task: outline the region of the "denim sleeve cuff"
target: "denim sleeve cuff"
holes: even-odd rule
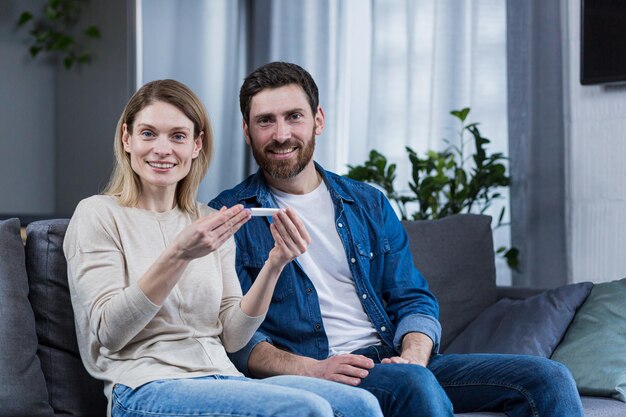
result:
[[[258,330],[252,337],[250,341],[240,350],[236,352],[227,354],[230,359],[236,367],[236,368],[247,376],[251,377],[250,373],[248,369],[248,362],[250,355],[252,351],[256,345],[262,342],[267,342],[273,344],[271,339],[263,333]]]
[[[434,317],[422,314],[412,314],[402,319],[397,327],[394,339],[394,346],[397,351],[401,353],[402,341],[403,337],[408,333],[415,332],[422,333],[428,336],[433,342],[433,353],[438,353],[440,345],[441,331],[441,326],[438,320]]]

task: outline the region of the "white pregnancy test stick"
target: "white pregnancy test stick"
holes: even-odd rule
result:
[[[253,216],[271,216],[275,213],[279,211],[281,209],[275,208],[250,208],[251,214]]]

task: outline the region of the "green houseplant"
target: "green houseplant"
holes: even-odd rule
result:
[[[89,26],[81,32],[77,30],[77,25],[80,19],[82,8],[86,0],[49,0],[44,3],[41,15],[36,16],[29,11],[22,12],[17,23],[19,28],[30,24],[31,43],[29,49],[30,55],[34,58],[42,52],[62,54],[64,67],[70,69],[76,64],[83,64],[88,62],[92,59],[92,55],[86,48],[87,40],[100,38],[100,30],[95,26]]]
[[[498,199],[502,198],[501,189],[510,185],[510,179],[507,175],[504,163],[507,159],[502,153],[488,153],[485,146],[491,142],[481,134],[477,123],[465,123],[471,109],[466,108],[449,112],[461,123],[458,145],[446,140],[448,148],[441,152],[429,151],[423,156],[418,155],[412,148],[406,147],[411,166],[411,180],[408,185],[410,193],[396,191],[395,184],[397,164],[388,164],[387,157],[373,149],[364,164],[354,166],[348,165],[349,171],[347,177],[377,185],[397,207],[402,220],[414,220],[437,219],[457,213],[484,213]],[[501,247],[495,252],[506,259],[508,266],[515,270],[519,268],[518,249]],[[496,228],[509,225],[503,222],[505,211],[503,207],[494,226]],[[472,143],[474,152],[468,155],[468,149]],[[411,207],[417,207],[416,211],[409,213]]]

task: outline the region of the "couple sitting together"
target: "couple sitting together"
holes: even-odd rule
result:
[[[437,301],[413,263],[405,231],[385,197],[374,188],[324,170],[313,159],[316,137],[324,131],[325,115],[319,103],[317,86],[308,72],[294,64],[275,62],[260,67],[246,77],[239,94],[244,136],[260,168],[245,181],[206,204],[196,202],[196,189],[207,171],[214,141],[207,112],[196,95],[181,83],[171,80],[150,81],[131,97],[119,120],[114,140],[115,168],[105,193],[81,201],[72,218],[63,244],[82,360],[91,375],[103,381],[111,417],[163,416],[392,416],[396,417],[451,416],[455,412],[500,411],[510,416],[573,417],[584,415],[573,379],[564,366],[544,358],[512,355],[443,355],[439,353],[440,328]],[[252,217],[249,207],[281,208],[270,217]]]

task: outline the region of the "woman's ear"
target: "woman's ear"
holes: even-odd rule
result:
[[[199,154],[202,149],[203,145],[203,143],[204,131],[201,131],[194,141],[194,149],[192,154],[192,158],[195,159]]]
[[[128,153],[130,153],[131,149],[130,136],[131,136],[128,130],[127,125],[125,122],[122,127],[122,140],[124,148],[124,150]]]

